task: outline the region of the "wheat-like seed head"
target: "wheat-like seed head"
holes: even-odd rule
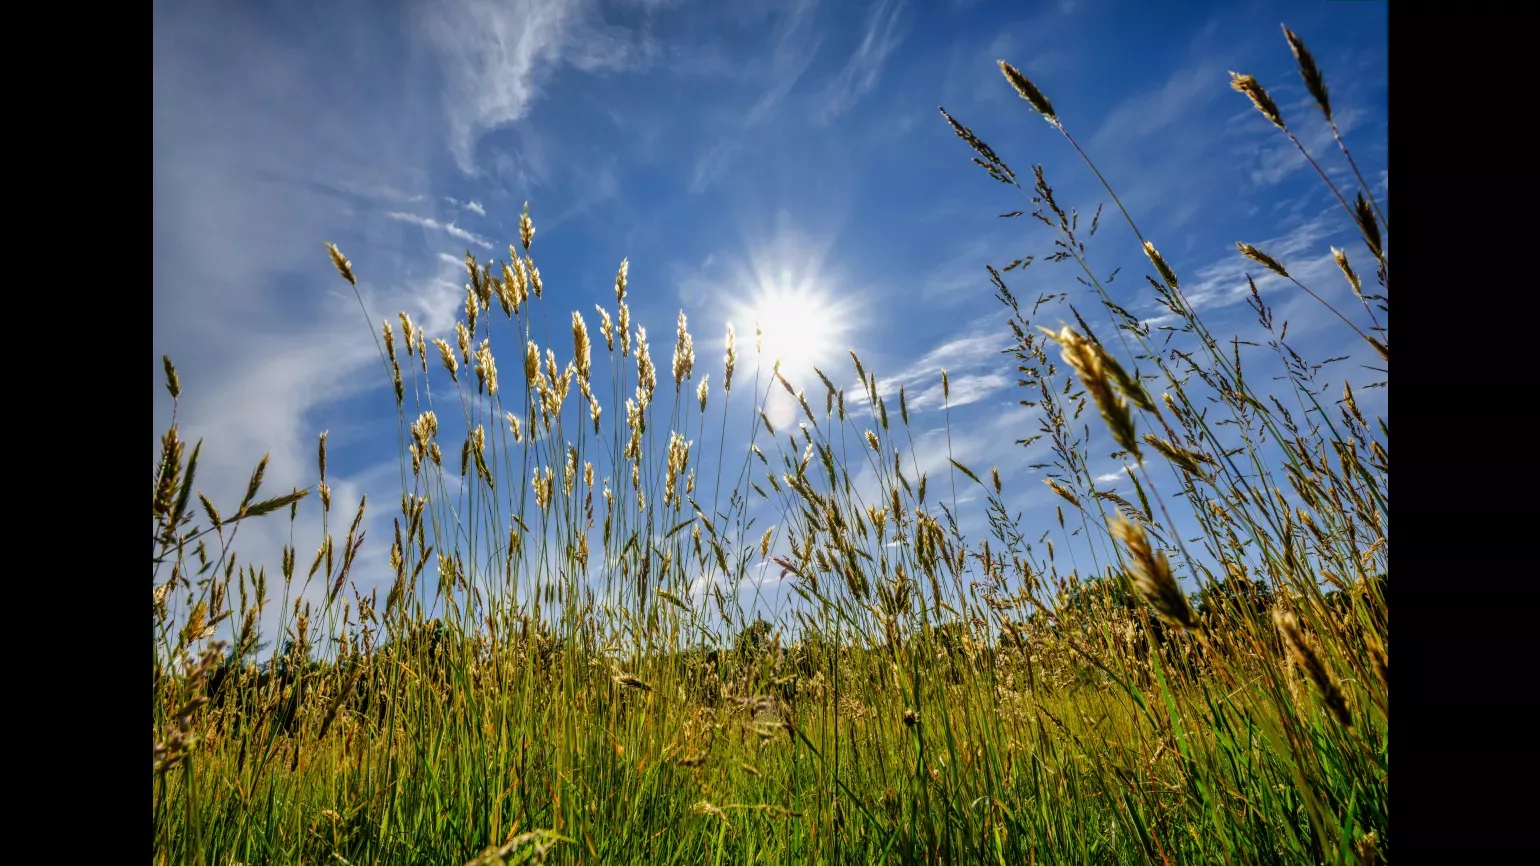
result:
[[[1062,347],[1062,358],[1074,369],[1081,382],[1090,394],[1118,444],[1137,459],[1142,459],[1135,433],[1133,417],[1126,401],[1111,387],[1114,381],[1130,380],[1126,375],[1120,376],[1113,372],[1114,363],[1100,346],[1083,337],[1067,326],[1063,326],[1058,334],[1039,328]]]
[[[618,305],[617,322],[616,326],[621,345],[623,357],[630,357],[631,337],[629,306],[622,300]]]
[[[1215,461],[1207,455],[1200,452],[1184,448],[1152,434],[1146,434],[1143,439],[1168,459],[1184,471],[1199,477],[1206,477],[1199,464],[1215,465]]]
[[[725,393],[729,393],[737,358],[735,346],[735,333],[730,321],[727,326],[725,357],[725,371],[723,389]]]
[[[1196,629],[1199,625],[1186,597],[1180,590],[1164,553],[1153,549],[1143,528],[1119,516],[1113,519],[1110,527],[1114,536],[1122,542],[1129,555],[1129,575],[1135,588],[1159,615],[1169,623],[1182,629]]]
[[[605,339],[608,351],[613,352],[614,344],[614,325],[607,311],[599,305],[595,305],[601,320],[601,334]]]
[[[453,381],[457,382],[457,378],[458,362],[451,347],[446,340],[439,338],[435,338],[432,343],[439,349],[443,366],[450,374]]]
[[[352,285],[356,287],[356,279],[351,269],[351,263],[341,253],[334,243],[327,242],[326,246],[330,258],[334,266],[343,277]]]
[[[480,310],[480,303],[475,286],[468,284],[465,286],[466,296],[464,303],[465,318],[468,332],[474,335],[476,328],[477,320]]]
[[[526,378],[531,384],[535,383],[536,379],[540,374],[540,358],[538,348],[533,341],[527,341],[525,360],[525,365]]]
[[[1377,259],[1384,259],[1383,245],[1378,223],[1373,212],[1371,204],[1366,200],[1360,190],[1355,197],[1354,215],[1357,222],[1371,251]]]
[[[531,245],[535,232],[535,228],[529,212],[529,204],[526,202],[520,218],[520,240],[524,249],[527,253]]]
[[[539,270],[533,263],[531,258],[526,253],[525,260],[525,267],[528,273],[528,280],[534,296],[538,298],[542,297],[543,289],[543,284]]]
[[[403,311],[398,313],[398,317],[400,321],[406,349],[410,357],[414,354],[416,343],[416,331],[412,321],[407,313]]]
[[[589,379],[591,371],[591,346],[586,324],[579,311],[572,311],[572,329],[574,345],[574,356],[577,374],[580,379],[585,382]]]
[[[1364,299],[1361,288],[1361,280],[1352,268],[1344,251],[1332,246],[1331,251],[1334,260],[1349,283],[1355,295],[1360,301]]]
[[[1023,99],[1027,100],[1035,110],[1051,123],[1058,127],[1059,121],[1049,100],[1040,92],[1036,86],[1017,69],[1005,61],[1001,59],[998,64],[1003,74]]]
[[[649,405],[656,386],[656,369],[651,359],[645,327],[638,326],[636,338],[636,356],[639,386],[643,395],[642,406]]]
[[[1048,485],[1053,492],[1068,502],[1077,509],[1081,507],[1078,498],[1070,491],[1052,479],[1044,478],[1044,483]],[[995,484],[997,491],[999,487],[998,472],[994,475]]]
[[[1283,638],[1287,650],[1294,663],[1306,674],[1337,721],[1344,726],[1351,726],[1351,718],[1346,698],[1335,678],[1331,675],[1316,649],[1303,633],[1294,615],[1280,607],[1273,610],[1274,623]]]
[[[465,322],[457,321],[455,324],[455,329],[458,348],[462,362],[467,365],[471,364],[470,355],[471,334]]]
[[[1287,26],[1283,26],[1283,31],[1296,60],[1302,77],[1307,88],[1328,121],[1332,121],[1332,109],[1324,78],[1310,53],[1301,39]]]
[[[512,269],[505,265],[505,282],[509,282],[513,313],[517,313],[522,305],[529,299],[528,278],[523,261],[518,255],[516,249],[510,245],[509,250],[512,261]]]
[[[1233,89],[1246,95],[1261,114],[1283,131],[1287,129],[1276,104],[1265,90],[1253,76],[1231,72],[1231,85]]]
[[[1251,245],[1245,243],[1237,242],[1237,247],[1243,256],[1262,265],[1281,276],[1288,279],[1289,275],[1282,265],[1270,256],[1262,252]]]
[[[693,340],[687,329],[687,318],[681,309],[678,317],[676,345],[674,351],[672,369],[677,392],[684,380],[690,377],[694,361]]]
[[[1165,282],[1172,288],[1180,288],[1176,275],[1152,243],[1145,241],[1144,250]]]
[[[476,352],[474,369],[478,379],[478,390],[483,386],[489,396],[496,396],[498,386],[496,369],[490,345],[490,338],[483,340]]]
[[[709,373],[703,376],[703,377],[697,389],[697,397],[700,410],[703,414],[706,407],[708,398],[708,391]]]

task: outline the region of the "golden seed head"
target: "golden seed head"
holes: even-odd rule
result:
[[[476,352],[474,369],[478,378],[478,388],[484,387],[488,395],[497,395],[497,376],[496,369],[490,346],[490,338],[483,340]]]
[[[435,338],[432,343],[439,349],[443,366],[450,374],[453,380],[457,382],[457,376],[458,362],[451,347],[448,342],[441,338]]]
[[[456,321],[455,327],[457,342],[460,355],[463,363],[470,364],[470,349],[471,333],[464,322]]]
[[[1256,79],[1250,75],[1244,75],[1231,72],[1232,79],[1231,84],[1233,89],[1246,95],[1261,114],[1280,129],[1287,130],[1276,104]]]
[[[1295,57],[1302,77],[1307,89],[1329,122],[1332,118],[1332,110],[1324,79],[1313,57],[1299,37],[1285,25],[1283,27],[1284,34]]]
[[[352,285],[356,287],[356,279],[351,269],[351,264],[340,252],[335,244],[328,242],[326,245],[329,255],[333,264],[342,276]]]
[[[527,341],[525,362],[526,379],[533,384],[540,373],[540,360],[538,348],[533,341]]]
[[[1118,444],[1138,459],[1142,459],[1138,445],[1132,413],[1123,397],[1111,388],[1112,381],[1117,381],[1128,389],[1136,386],[1098,345],[1080,335],[1067,326],[1063,326],[1058,334],[1039,328],[1062,347],[1062,358],[1074,369],[1081,382],[1092,396],[1104,420]],[[1142,387],[1137,387],[1137,391],[1142,394]]]
[[[1331,253],[1336,263],[1350,284],[1356,297],[1363,301],[1360,278],[1352,268],[1344,251],[1332,246]]]
[[[390,323],[387,319],[383,324],[382,330],[386,354],[392,358],[395,354],[395,346],[394,333]]]
[[[729,392],[736,362],[735,336],[732,324],[728,322],[727,327],[725,359],[724,393]]]
[[[1280,607],[1273,610],[1274,623],[1284,641],[1289,657],[1298,668],[1304,671],[1335,718],[1344,726],[1351,726],[1351,717],[1345,695],[1312,644],[1305,636],[1293,614]]]
[[[527,255],[525,258],[526,268],[529,275],[529,283],[532,288],[534,296],[538,298],[542,297],[543,285],[539,269],[535,267]]]
[[[179,377],[168,355],[163,355],[163,367],[166,379],[166,386],[171,395],[174,399],[178,398],[181,392]]]
[[[400,321],[407,351],[410,357],[414,352],[416,343],[416,332],[409,315],[403,311],[398,313],[398,317]]]
[[[1383,262],[1384,258],[1383,244],[1378,225],[1370,203],[1366,200],[1361,191],[1356,195],[1354,211],[1354,216],[1364,236],[1366,243],[1375,257]]]
[[[1237,247],[1243,256],[1262,265],[1280,276],[1288,279],[1289,275],[1282,265],[1274,259],[1251,245],[1238,242]]]
[[[597,305],[595,305],[601,320],[601,333],[605,340],[607,345],[607,349],[612,352],[614,347],[614,325],[607,311]]]
[[[530,216],[528,203],[526,202],[520,218],[520,240],[524,249],[527,253],[531,245],[533,237],[535,233],[535,228]]]
[[[616,327],[620,338],[623,357],[629,357],[631,340],[630,318],[628,305],[623,302],[619,302]]]
[[[1163,257],[1150,242],[1146,241],[1144,247],[1146,253],[1165,282],[1173,288],[1179,288],[1178,280],[1174,272],[1165,261]]]
[[[1059,122],[1049,100],[1040,92],[1036,86],[1017,69],[1005,61],[1001,59],[998,64],[1002,72],[1023,99],[1027,100],[1035,110],[1051,123],[1058,126]]]
[[[656,370],[650,356],[645,327],[638,326],[636,340],[636,356],[638,372],[638,381],[644,398],[641,402],[645,405],[650,403],[656,387]]]
[[[627,286],[629,263],[628,259],[623,259],[618,270],[615,283],[617,302],[622,302],[625,298]]]
[[[1185,595],[1181,591],[1163,552],[1153,550],[1142,527],[1117,516],[1111,524],[1111,530],[1129,553],[1129,575],[1136,590],[1165,621],[1183,629],[1197,628],[1198,623]]]
[[[677,391],[684,380],[690,377],[694,363],[693,340],[687,329],[687,321],[684,313],[681,309],[678,317],[677,330],[677,339],[673,357],[673,374]]]
[[[1079,509],[1080,505],[1077,497],[1070,491],[1052,479],[1045,478],[1043,482],[1049,486],[1051,490],[1073,506]],[[998,491],[998,472],[995,476],[996,487]]]
[[[703,377],[697,389],[697,396],[699,403],[700,411],[703,413],[706,407],[708,398],[708,389],[709,373],[703,376]]]
[[[868,429],[865,433],[866,440],[875,453],[881,454],[880,444],[877,436],[872,430]]]
[[[577,310],[572,312],[572,328],[577,376],[585,382],[589,379],[591,371],[591,347],[585,321]]]

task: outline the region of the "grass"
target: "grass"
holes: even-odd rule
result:
[[[1078,532],[1075,569],[1008,514],[1001,477],[953,462],[946,479],[928,479],[913,463],[906,394],[878,394],[876,374],[851,355],[862,388],[848,395],[822,370],[817,383],[791,383],[776,369],[739,370],[735,336],[720,367],[706,370],[681,313],[662,381],[645,330],[630,323],[624,263],[594,340],[583,312],[547,318],[527,208],[507,263],[466,262],[471,286],[452,338],[432,339],[402,314],[379,330],[382,370],[394,385],[403,493],[389,544],[393,586],[365,594],[351,581],[366,503],[335,539],[323,433],[314,487],[260,500],[261,465],[239,507],[225,515],[194,490],[198,449],[166,432],[154,484],[154,862],[223,863],[1382,862],[1388,853],[1388,426],[1320,390],[1252,287],[1260,337],[1276,354],[1284,385],[1267,393],[1199,318],[1176,274],[1106,186],[1151,261],[1150,290],[1179,322],[1170,346],[1112,301],[1097,273],[1078,216],[1061,209],[1041,166],[1026,181],[970,130],[942,111],[994,179],[1016,189],[1055,241],[1057,266],[1072,268],[1105,304],[1105,340],[1073,309],[1074,326],[1040,327],[1045,298],[1025,310],[1000,269],[989,273],[1010,316],[1015,370],[1052,446],[1061,545]],[[1388,221],[1365,183],[1350,198],[1321,173],[1366,244],[1354,257],[1380,288],[1369,294],[1345,251],[1332,251],[1363,309],[1332,313],[1388,362]],[[288,547],[275,571],[239,562],[233,544],[243,521],[318,507],[328,528],[314,559]],[[771,621],[734,590],[768,559],[800,602]],[[1098,487],[1086,463],[1110,438],[1125,461],[1137,502]],[[747,446],[720,446],[712,467],[694,446],[711,422],[722,442],[734,409],[758,419]],[[992,531],[972,542],[956,528],[957,488],[980,487]],[[1099,172],[1033,82],[1002,61],[1006,81]],[[1310,93],[1330,122],[1327,86],[1302,42],[1285,31]],[[762,407],[777,387],[793,395],[802,415],[793,429],[775,429]],[[1293,140],[1262,84],[1238,75],[1233,86]],[[1289,281],[1288,265],[1243,242],[1238,254]],[[880,481],[878,496],[863,501],[850,477],[868,466]],[[330,246],[333,265],[356,288],[353,265]],[[1089,407],[1103,420],[1094,434],[1075,420]],[[166,385],[174,401],[181,387],[168,359]]]

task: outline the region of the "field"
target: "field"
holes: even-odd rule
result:
[[[547,310],[528,209],[507,261],[466,261],[469,288],[454,335],[427,335],[406,316],[370,321],[398,414],[402,491],[389,544],[393,586],[364,593],[353,581],[363,513],[332,516],[324,435],[313,487],[269,498],[258,466],[243,503],[220,506],[196,492],[197,446],[166,430],[154,478],[154,863],[1382,863],[1388,855],[1388,425],[1361,412],[1351,391],[1324,393],[1254,288],[1255,342],[1273,351],[1270,368],[1242,371],[1228,336],[1209,332],[1158,250],[1159,228],[1136,225],[1109,186],[1107,211],[1089,219],[1060,208],[1043,167],[1018,173],[959,119],[943,117],[993,180],[1016,189],[1023,235],[1055,239],[1053,260],[988,269],[1016,348],[1001,359],[1044,422],[1020,435],[1052,442],[1047,483],[1062,501],[1056,526],[1025,526],[1007,510],[1000,474],[954,461],[944,477],[915,471],[906,393],[878,393],[878,375],[852,353],[849,368],[793,382],[756,353],[754,334],[731,335],[725,358],[698,358],[683,314],[673,332],[670,368],[631,320],[623,263],[609,310]],[[1341,191],[1320,171],[1364,246],[1332,254],[1360,306],[1331,313],[1388,365],[1388,220],[1367,183]],[[1101,220],[1125,219],[1145,248],[1148,291],[1175,317],[1174,339],[1114,305],[1090,242]],[[318,551],[287,549],[281,563],[240,562],[234,540],[243,520],[294,521],[300,509],[322,509],[333,531]],[[1106,302],[1093,311],[1011,293],[1009,278],[1026,267],[1062,269]],[[1088,470],[1089,426],[1118,449],[1137,496],[1101,488]],[[725,590],[762,575],[789,580],[798,603],[767,618]],[[703,455],[690,435],[750,406],[759,421],[751,440]],[[1053,105],[1024,75],[1002,61],[1002,84],[1067,137]],[[1328,89],[1307,48],[1285,31],[1307,89],[1330,122]],[[1292,141],[1273,98],[1250,76],[1234,76],[1232,87]],[[990,537],[966,539],[956,527],[960,491],[989,509]],[[1264,250],[1240,243],[1236,255],[1318,297]],[[778,389],[797,401],[797,422],[777,429],[760,409]],[[858,496],[850,478],[867,467],[881,480],[877,496]],[[329,246],[331,263],[349,285],[363,267]],[[173,401],[182,387],[168,358],[165,381]],[[300,600],[319,585],[324,604]]]

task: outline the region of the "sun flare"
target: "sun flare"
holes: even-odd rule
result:
[[[826,361],[837,349],[837,341],[842,329],[835,308],[829,301],[813,291],[775,288],[762,293],[756,300],[752,309],[763,359],[771,365],[780,360],[783,370],[793,368],[801,370]]]

